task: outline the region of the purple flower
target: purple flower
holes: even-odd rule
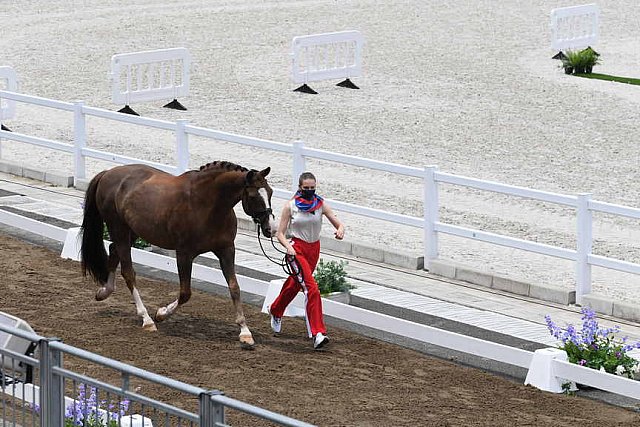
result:
[[[585,306],[581,310],[582,327],[579,329],[570,324],[563,328],[558,327],[552,320],[549,315],[545,315],[545,322],[552,336],[560,341],[559,348],[566,352],[571,362],[584,366],[604,369],[601,360],[614,360],[613,366],[610,366],[606,369],[612,369],[616,372],[621,371],[628,372],[638,370],[639,363],[625,354],[632,349],[640,349],[640,342],[630,343],[627,337],[616,339],[615,334],[620,332],[620,325],[609,328],[601,328],[598,324],[594,311]]]
[[[67,405],[65,409],[65,417],[66,421],[65,425],[72,425],[81,427],[86,426],[103,426],[104,419],[110,421],[119,422],[120,418],[124,417],[129,408],[130,401],[126,399],[120,401],[116,404],[107,402],[107,400],[102,400],[98,403],[98,390],[93,387],[89,387],[89,395],[87,398],[87,385],[81,383],[78,387],[78,395],[72,404]],[[32,408],[34,412],[40,413],[40,406],[33,404]]]

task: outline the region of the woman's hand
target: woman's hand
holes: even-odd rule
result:
[[[294,248],[290,245],[287,248],[287,255],[293,256],[297,255],[297,254]]]
[[[342,240],[344,236],[344,231],[345,229],[342,223],[338,219],[328,204],[324,202],[323,209],[323,213],[329,220],[336,230],[334,233],[335,238],[338,240]]]

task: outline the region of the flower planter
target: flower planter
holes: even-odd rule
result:
[[[322,295],[323,298],[349,305],[350,303],[350,292],[333,292],[328,294]]]

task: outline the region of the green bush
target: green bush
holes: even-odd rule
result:
[[[320,293],[324,295],[334,292],[345,292],[356,287],[348,283],[346,277],[346,272],[344,268],[348,263],[345,261],[330,261],[326,262],[320,259],[315,272],[314,277],[319,287]]]
[[[139,237],[134,241],[132,247],[139,249],[143,249],[147,248],[151,246],[147,241]],[[111,240],[106,224],[103,224],[103,239],[106,240]]]
[[[590,48],[585,48],[587,49],[573,51],[569,49],[565,54],[565,56],[562,60],[563,67],[565,68],[565,72],[569,69],[575,74],[591,73],[593,66],[600,64],[599,54]]]

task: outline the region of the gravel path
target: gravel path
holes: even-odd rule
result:
[[[193,58],[190,96],[182,101],[190,111],[180,112],[159,108],[162,102],[133,105],[141,115],[171,120],[185,118],[199,126],[284,142],[303,140],[306,146],[418,167],[434,164],[445,172],[565,194],[592,193],[595,200],[640,207],[640,147],[637,143],[639,87],[565,76],[551,58],[548,23],[550,10],[565,5],[555,1],[501,2],[464,0],[446,5],[435,1],[230,1],[95,1],[73,2],[55,0],[45,3],[33,0],[9,3],[0,13],[4,31],[0,44],[0,65],[12,65],[19,75],[21,92],[65,101],[82,100],[88,105],[112,109],[108,73],[112,54],[182,46],[189,48]],[[575,214],[571,209],[443,185],[441,219],[446,222],[570,248],[575,247]],[[315,83],[316,96],[297,94],[288,76],[290,43],[293,36],[358,28],[365,37],[364,76],[353,80],[363,89],[356,91],[337,88],[332,81]],[[420,181],[310,160],[308,168],[318,173],[321,192],[329,197],[416,216],[422,213]],[[573,263],[442,235],[440,256],[475,268],[526,281],[573,287]],[[594,71],[639,78],[640,56],[637,39],[640,12],[632,1],[598,1],[601,12],[600,42],[596,47],[604,62]],[[88,122],[89,146],[162,162],[174,162],[171,134],[93,119]],[[220,158],[251,167],[272,166],[275,186],[289,187],[290,159],[273,153],[191,138],[192,167]],[[595,252],[640,263],[640,223],[596,214]],[[421,253],[422,231],[345,214],[349,238]],[[72,139],[71,115],[20,104],[17,119],[7,123],[13,130],[60,140]],[[69,156],[12,142],[2,142],[2,158],[69,172],[73,166]],[[631,302],[640,297],[640,278],[594,268],[594,291]],[[99,162],[89,162],[91,174],[107,166]]]

